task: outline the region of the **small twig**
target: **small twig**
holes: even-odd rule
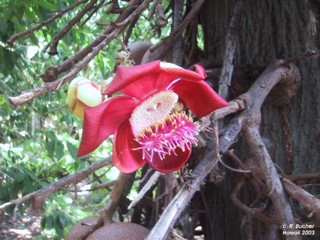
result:
[[[173,230],[171,232],[173,237],[177,240],[187,240],[187,239],[179,235],[175,229],[171,229]]]
[[[105,182],[106,183],[101,183],[92,188],[86,191],[93,191],[104,188],[108,188],[114,185],[115,185],[116,181],[114,179],[113,181]]]
[[[128,27],[124,37],[123,39],[124,39],[123,41],[125,45],[128,45],[129,40],[132,34],[132,32],[134,28],[135,27],[137,22],[139,18],[138,17],[132,21]]]
[[[294,175],[285,175],[284,177],[292,181],[306,180],[313,179],[320,179],[320,172],[317,172],[313,173],[306,173]]]
[[[307,51],[297,55],[291,57],[284,60],[282,64],[285,65],[287,65],[291,63],[296,63],[297,61],[301,61],[306,59],[310,57],[317,56],[319,56],[320,54],[320,52],[319,51],[311,50],[309,51]]]
[[[225,155],[229,157],[235,162],[243,169],[245,169],[245,167],[243,163],[239,158],[234,152],[234,149],[230,149],[232,150],[227,151]]]
[[[320,184],[304,184],[300,186],[304,189],[307,188],[309,188],[320,187]]]
[[[134,21],[132,17],[130,17],[130,14],[135,10],[137,5],[139,4],[139,0],[132,0],[126,8],[122,9],[121,13],[115,21],[116,22],[108,24],[106,29],[93,41],[86,47],[78,52],[72,57],[71,57],[56,67],[59,73],[66,71],[73,67],[73,66],[84,58],[97,46],[109,35],[115,30],[115,23],[121,22],[125,19],[129,18],[129,17]],[[113,36],[116,37],[117,35]]]
[[[215,115],[214,119],[219,120],[217,119],[221,119],[227,115],[240,111],[246,108],[246,101],[243,97],[243,99],[237,99],[229,102],[229,105],[223,108],[218,109],[215,111]]]
[[[105,2],[105,0],[101,0],[101,2],[95,6],[88,16],[87,17],[81,24],[80,26],[83,27],[86,23],[86,22],[90,20],[93,15],[100,9]]]
[[[161,4],[162,0],[155,0],[150,10],[149,11],[147,16],[147,20],[150,21],[153,16],[154,16],[155,12],[156,9],[159,4]]]
[[[162,41],[157,44],[156,44],[150,48],[150,52],[152,52],[156,50],[158,48],[163,45],[166,45],[166,48],[170,48],[175,41],[181,34],[198,12],[205,1],[206,0],[198,0],[194,5],[179,27],[174,31],[167,37]]]
[[[161,173],[156,171],[149,179],[148,181],[143,187],[135,198],[130,204],[128,207],[128,209],[130,209],[136,205],[144,196],[147,192],[153,185],[158,179],[162,174]]]
[[[59,42],[72,27],[89,11],[92,9],[95,4],[96,4],[97,0],[91,0],[88,5],[79,12],[77,14],[71,21],[69,21],[67,25],[56,35],[55,36],[49,45],[49,52],[47,52],[51,55],[53,55],[57,54],[57,46]],[[47,48],[46,46],[45,51]]]
[[[88,1],[89,0],[80,0],[82,1],[78,1],[74,4],[67,8],[60,11],[50,18],[43,22],[42,22],[34,27],[27,30],[14,35],[6,42],[10,45],[13,45],[15,41],[22,37],[26,36],[30,34],[35,31],[39,30],[40,29],[44,26],[50,23],[59,17],[78,6]]]
[[[220,159],[219,162],[220,163],[226,168],[234,172],[243,173],[251,173],[251,170],[246,170],[238,169],[231,167],[224,163],[222,159]]]
[[[318,21],[317,19],[318,17],[314,12],[309,0],[306,0],[307,9],[308,11],[309,23],[309,27],[311,32],[311,36],[315,36],[317,33],[317,29]]]
[[[229,98],[229,87],[231,84],[231,80],[233,72],[234,64],[233,66],[233,62],[236,46],[237,34],[238,28],[237,30],[237,25],[240,19],[240,15],[242,8],[243,4],[243,0],[239,1],[238,1],[233,14],[230,24],[227,36],[225,53],[221,75],[219,81],[219,94],[222,98],[227,99]]]

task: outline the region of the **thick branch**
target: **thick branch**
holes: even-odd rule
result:
[[[71,184],[72,183],[76,183],[84,179],[90,174],[95,171],[111,163],[111,157],[95,162],[86,168],[76,173],[67,176],[55,182],[54,182],[47,186],[34,192],[28,194],[17,199],[11,201],[4,204],[0,205],[0,210],[3,209],[7,208],[9,206],[21,204],[23,202],[29,200],[33,198],[40,197],[44,200],[46,198],[51,194],[67,185]]]
[[[233,71],[234,66],[233,65],[233,61],[236,47],[237,33],[238,29],[237,28],[237,23],[239,22],[240,18],[240,14],[242,9],[243,3],[243,1],[239,1],[236,6],[234,10],[233,16],[230,22],[229,30],[227,35],[226,44],[225,54],[221,74],[219,81],[219,95],[225,99],[229,99],[229,87],[231,83],[231,79]]]
[[[199,189],[205,178],[211,171],[214,167],[219,159],[218,152],[225,153],[235,140],[239,134],[243,126],[248,126],[248,122],[255,122],[259,127],[259,117],[261,105],[270,91],[279,81],[288,79],[289,78],[293,79],[296,78],[297,68],[293,66],[286,68],[277,64],[268,67],[258,79],[249,91],[241,96],[240,99],[244,99],[249,108],[245,110],[233,119],[232,121],[216,143],[220,142],[219,149],[215,148],[206,153],[204,157],[194,170],[192,174],[194,177],[188,180],[181,190],[177,194],[167,207],[150,233],[147,239],[151,240],[158,239],[165,239],[165,238],[173,225],[195,193]],[[283,203],[285,208],[279,210],[277,205],[275,208],[279,211],[288,210],[278,219],[283,223],[292,223],[294,222],[291,209],[287,202],[285,196],[283,199],[283,189],[279,192],[279,186],[277,182],[269,181],[268,188],[272,196],[272,200],[277,204],[278,202]],[[272,161],[268,158],[267,167],[270,168],[274,168]],[[263,158],[268,156],[266,151],[264,148],[261,153]],[[217,139],[217,131],[215,129],[213,139]],[[281,200],[274,199],[276,195],[281,198]],[[258,135],[255,136],[256,141],[260,140]],[[262,162],[261,166],[266,167]],[[282,186],[280,182],[280,191]],[[211,145],[208,149],[213,148]],[[274,173],[275,169],[273,169],[272,174]],[[256,118],[258,113],[258,121]],[[212,119],[216,119],[214,115]],[[268,179],[270,179],[266,176],[264,177]]]
[[[255,127],[248,127],[247,124],[244,128],[244,135],[248,143],[250,149],[257,163],[260,168],[260,177],[264,180],[266,184],[267,190],[270,194],[274,209],[280,222],[289,224],[291,223],[295,223],[294,216],[290,205],[285,194],[280,180],[277,171],[269,154],[260,136],[258,129]]]
[[[304,180],[316,179],[320,179],[320,171],[313,173],[305,173],[293,175],[285,175],[285,178],[295,182],[295,181]]]
[[[260,109],[263,102],[273,87],[280,82],[291,84],[291,81],[297,82],[296,79],[300,79],[300,75],[298,69],[293,65],[286,67],[284,67],[278,64],[273,64],[268,67],[259,77],[253,86],[249,90],[247,93],[251,96],[251,99],[248,107],[244,112],[247,118],[243,127],[244,136],[248,144],[249,148],[255,159],[255,161],[260,168],[260,177],[265,181],[267,190],[272,201],[275,211],[280,222],[288,224],[294,224],[295,222],[294,216],[290,205],[284,192],[284,190],[274,164],[260,135],[258,130],[261,119],[261,114]],[[299,235],[294,237],[289,239],[300,239]]]
[[[192,178],[188,179],[181,189],[175,196],[166,208],[162,214],[160,218],[149,234],[147,240],[160,240],[165,239],[177,219],[181,214],[193,196],[199,189],[205,178],[209,174],[216,164],[220,157],[218,153],[219,153],[218,144],[218,129],[215,123],[213,134],[213,143],[209,146],[212,150],[208,152],[197,166],[192,173]]]

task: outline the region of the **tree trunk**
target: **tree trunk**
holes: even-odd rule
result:
[[[317,33],[314,28],[314,16],[319,16],[319,1],[303,1],[295,0],[291,1],[279,0],[258,1],[244,0],[242,9],[240,13],[240,19],[237,23],[237,37],[234,64],[234,71],[231,90],[238,84],[233,96],[237,96],[245,91],[256,78],[263,68],[277,59],[287,59],[307,51],[318,50]],[[285,175],[318,172],[320,163],[320,123],[319,119],[320,111],[320,77],[319,59],[310,57],[295,62],[299,68],[302,76],[300,88],[292,99],[277,106],[281,99],[273,99],[264,103],[262,110],[261,132],[272,159]],[[275,239],[275,226],[261,224],[242,213],[230,200],[230,194],[238,181],[241,174],[222,169],[225,173],[223,180],[217,183],[213,182],[205,184],[202,198],[206,199],[209,212],[201,215],[206,239]],[[204,34],[205,56],[213,68],[221,65],[224,59],[226,37],[233,11],[238,1],[226,0],[227,1],[211,0],[205,2],[200,15]],[[241,140],[235,144],[236,153],[244,163],[250,159],[247,147]],[[246,191],[241,191],[239,198],[248,205],[257,200],[262,205],[263,201],[256,196],[247,187]],[[267,208],[269,203],[268,199],[264,199]]]

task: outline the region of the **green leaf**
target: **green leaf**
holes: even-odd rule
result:
[[[61,143],[62,142],[57,140],[56,142],[55,151],[56,159],[59,160],[64,156],[64,145]]]
[[[67,144],[67,148],[69,152],[73,159],[78,160],[79,158],[78,159],[77,154],[78,148],[68,141]]]
[[[25,178],[26,177],[25,173],[21,172],[18,172],[18,173],[14,175],[14,177],[15,181],[20,182],[22,182]]]
[[[47,222],[47,218],[45,214],[41,219],[41,220],[40,224],[42,229],[45,229]]]
[[[48,1],[37,1],[38,4],[43,7],[49,10],[57,10],[57,8],[55,4],[51,3]]]
[[[49,131],[47,134],[46,139],[46,149],[48,153],[48,156],[51,158],[55,157],[54,156],[56,145],[57,138],[54,132],[53,131]]]
[[[46,228],[49,230],[53,228],[54,228],[55,224],[54,225],[55,219],[55,217],[51,215],[49,215],[48,217],[47,215],[46,222]]]
[[[60,213],[59,218],[59,220],[62,226],[65,226],[67,223],[67,219],[63,213]]]

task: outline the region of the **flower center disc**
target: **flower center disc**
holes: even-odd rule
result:
[[[184,152],[186,149],[191,150],[192,144],[197,144],[197,140],[195,136],[199,133],[199,128],[198,123],[193,122],[193,119],[185,114],[185,111],[180,113],[174,113],[168,116],[161,121],[157,122],[144,130],[135,140],[142,146],[137,148],[133,150],[142,150],[142,158],[151,161],[151,163],[155,156],[164,161],[166,155],[176,154],[176,149],[179,148]]]
[[[137,137],[140,133],[153,124],[157,122],[161,121],[169,115],[177,102],[179,98],[177,94],[170,90],[165,90],[167,91],[162,91],[152,96],[141,103],[133,112],[129,121],[131,125],[134,136]]]

